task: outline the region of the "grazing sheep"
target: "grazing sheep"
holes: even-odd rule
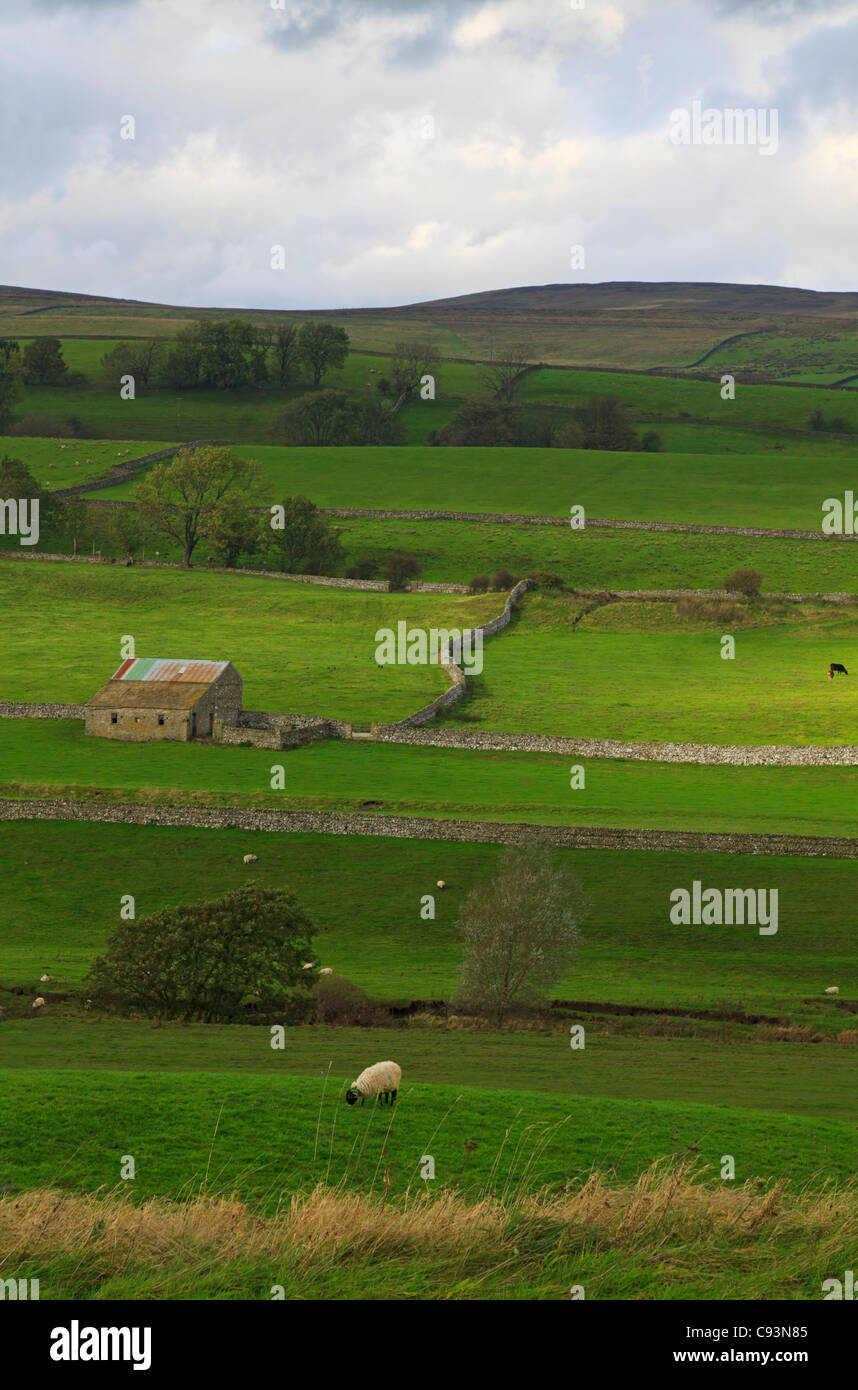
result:
[[[242,861],[246,864],[257,862],[258,858],[255,854],[245,854]]]
[[[309,970],[315,968],[315,962],[307,962],[302,965],[302,970]]]
[[[824,992],[828,995],[839,995],[839,987],[834,986],[826,988]]]
[[[34,999],[32,1006],[33,1009],[37,1010],[45,1006],[45,998],[39,996]]]
[[[44,973],[40,978],[40,982],[45,983],[49,982],[50,978],[48,974]]]
[[[401,1080],[402,1072],[401,1067],[393,1061],[386,1061],[377,1063],[363,1070],[346,1093],[346,1102],[353,1106],[360,1097],[362,1107],[366,1098],[378,1095],[378,1104],[384,1103],[385,1099],[392,1105],[396,1100]]]
[[[327,976],[332,975],[333,972],[331,967],[326,967],[319,970],[320,976]]]
[[[436,885],[439,890],[444,890],[446,886],[445,880],[438,880]]]

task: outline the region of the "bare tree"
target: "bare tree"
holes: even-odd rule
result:
[[[486,390],[490,392],[494,399],[507,402],[512,402],[517,388],[530,366],[530,350],[528,344],[515,344],[499,349],[493,349],[489,358],[481,367],[481,378]]]
[[[456,1003],[485,1011],[499,1027],[513,1008],[538,1005],[572,960],[578,938],[577,923],[584,907],[580,883],[556,851],[538,839],[504,849],[499,858],[496,877],[490,884],[474,888],[462,908],[458,924],[465,948]]]
[[[400,341],[394,345],[391,360],[390,376],[395,396],[408,398],[414,395],[421,383],[421,379],[427,374],[437,377],[440,359],[437,349],[429,342],[413,339]]]

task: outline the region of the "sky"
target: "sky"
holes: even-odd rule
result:
[[[858,290],[858,0],[19,0],[0,6],[0,283],[191,305],[327,309],[409,303],[519,285],[635,280],[697,280]],[[727,109],[756,113],[757,143],[732,139]]]

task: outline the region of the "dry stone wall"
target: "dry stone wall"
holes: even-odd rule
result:
[[[852,859],[858,858],[858,839],[768,834],[761,835],[547,826],[522,823],[440,820],[418,817],[192,806],[38,800],[0,799],[0,820],[59,820],[134,825],[229,829],[275,833],[307,833],[368,836],[450,842],[503,844],[518,843],[538,836],[559,847],[601,849]]]

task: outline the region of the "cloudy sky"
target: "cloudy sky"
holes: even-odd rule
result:
[[[404,303],[515,285],[608,280],[719,280],[858,290],[858,0],[15,0],[0,10],[0,282],[187,304],[317,308]],[[673,111],[739,108],[778,113],[778,152],[734,143],[676,144]]]

